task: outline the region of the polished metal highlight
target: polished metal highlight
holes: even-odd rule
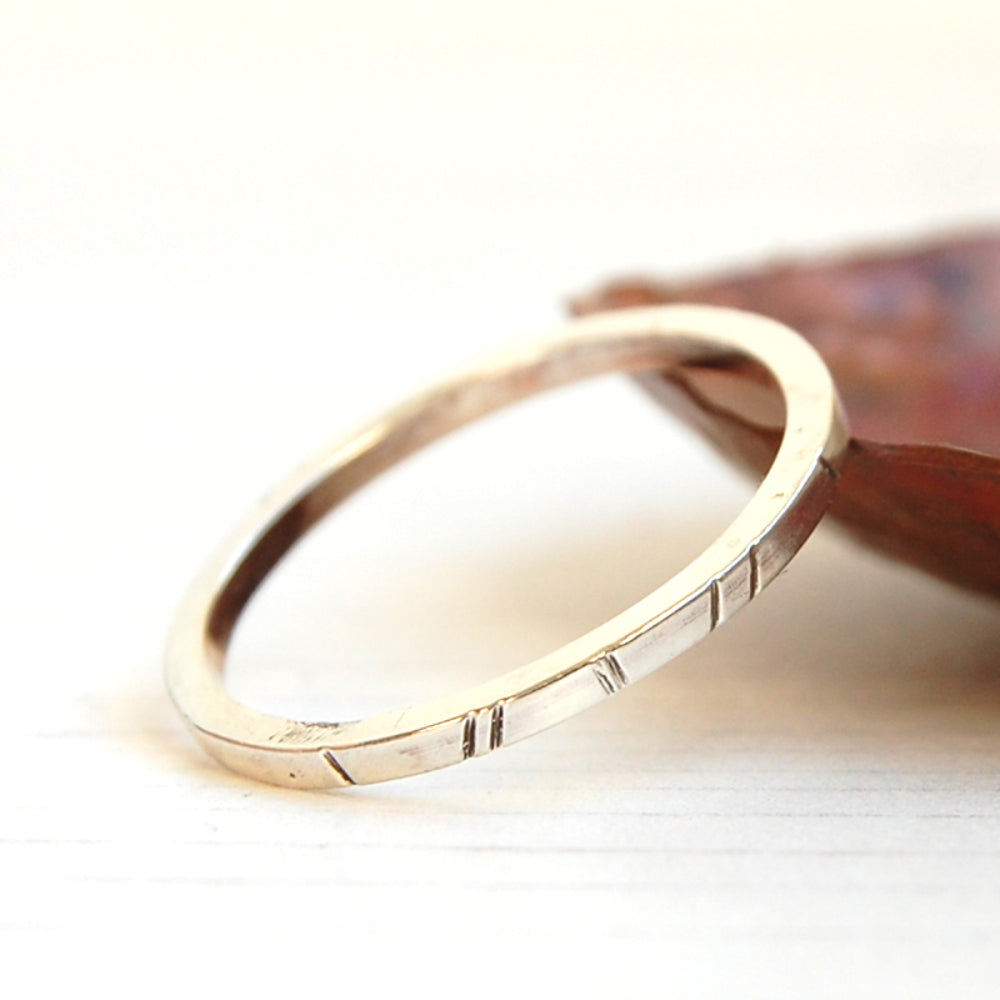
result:
[[[550,337],[493,360],[396,409],[341,446],[325,452],[304,465],[254,509],[196,579],[177,616],[168,644],[165,676],[171,696],[201,745],[226,766],[264,782],[299,788],[341,787],[400,778],[467,760],[528,737],[632,685],[709,634],[776,577],[812,531],[831,502],[848,435],[830,374],[810,346],[787,327],[759,316],[714,307],[668,306],[620,311],[573,321]],[[785,431],[772,467],[746,508],[717,541],[677,575],[626,611],[558,650],[487,683],[440,700],[365,719],[343,723],[295,721],[262,714],[230,699],[222,682],[226,650],[234,625],[253,592],[291,546],[334,506],[391,465],[453,429],[517,399],[578,378],[611,371],[671,370],[685,364],[722,364],[747,357],[759,363],[773,375],[785,403]]]

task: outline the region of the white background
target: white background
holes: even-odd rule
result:
[[[203,981],[220,988],[461,990],[475,995],[618,992],[627,996],[994,996],[1000,984],[999,619],[995,607],[881,563],[824,530],[760,604],[657,678],[558,730],[467,767],[338,797],[271,790],[223,772],[191,746],[161,689],[160,653],[172,610],[203,556],[252,498],[303,456],[462,362],[560,320],[568,297],[618,273],[693,274],[729,265],[990,223],[1000,210],[1000,16],[994,3],[520,3],[7,3],[0,5],[0,416],[3,422],[3,794],[0,798],[0,934],[34,984],[99,982],[110,993]],[[514,665],[584,631],[654,586],[733,516],[748,488],[622,382],[562,392],[491,421],[394,473],[321,529],[264,591],[235,642],[232,690],[265,708],[338,716],[445,690]]]

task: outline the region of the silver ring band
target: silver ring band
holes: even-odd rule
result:
[[[593,705],[648,674],[700,640],[757,595],[781,571],[815,527],[833,498],[837,469],[848,438],[830,373],[810,346],[787,327],[755,315],[711,307],[671,306],[614,312],[573,321],[555,335],[494,360],[411,401],[378,420],[348,442],[309,461],[258,505],[197,577],[178,614],[168,644],[165,679],[174,702],[206,750],[231,769],[276,785],[315,789],[378,782],[452,765],[528,737]],[[453,429],[519,398],[579,378],[611,371],[669,370],[686,363],[721,363],[735,356],[756,360],[773,375],[785,402],[786,426],[780,447],[770,470],[750,502],[718,540],[676,576],[621,614],[558,650],[487,683],[440,700],[361,720],[338,723],[297,721],[262,714],[230,699],[222,682],[226,650],[235,623],[255,589],[289,548],[335,505],[397,461]]]

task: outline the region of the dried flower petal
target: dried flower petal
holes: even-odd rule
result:
[[[941,241],[906,251],[869,253],[838,259],[786,264],[711,279],[670,283],[640,280],[617,281],[571,304],[576,314],[643,304],[693,302],[725,305],[770,315],[802,333],[819,350],[835,375],[854,434],[833,515],[869,546],[957,584],[1000,597],[1000,234]],[[696,425],[730,457],[760,472],[767,466],[780,434],[773,420],[754,416],[753,386],[761,381],[749,370],[700,369],[677,379],[644,375],[645,388]]]

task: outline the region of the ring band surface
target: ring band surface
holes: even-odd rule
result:
[[[173,700],[204,748],[230,769],[273,784],[310,789],[374,783],[451,765],[521,740],[599,702],[645,676],[709,634],[776,577],[816,526],[832,499],[847,435],[835,388],[824,364],[805,341],[781,324],[755,315],[712,307],[670,306],[618,311],[571,322],[548,338],[502,356],[393,410],[340,447],[326,451],[304,465],[260,502],[197,577],[178,614],[167,645],[166,681]],[[780,447],[764,482],[729,528],[685,569],[624,612],[554,652],[491,681],[440,700],[360,720],[339,723],[297,721],[262,714],[229,698],[222,681],[226,649],[236,621],[255,589],[293,544],[335,505],[390,466],[453,429],[513,401],[572,380],[611,371],[672,370],[683,364],[720,364],[736,357],[754,359],[773,375],[785,403],[785,429]]]

